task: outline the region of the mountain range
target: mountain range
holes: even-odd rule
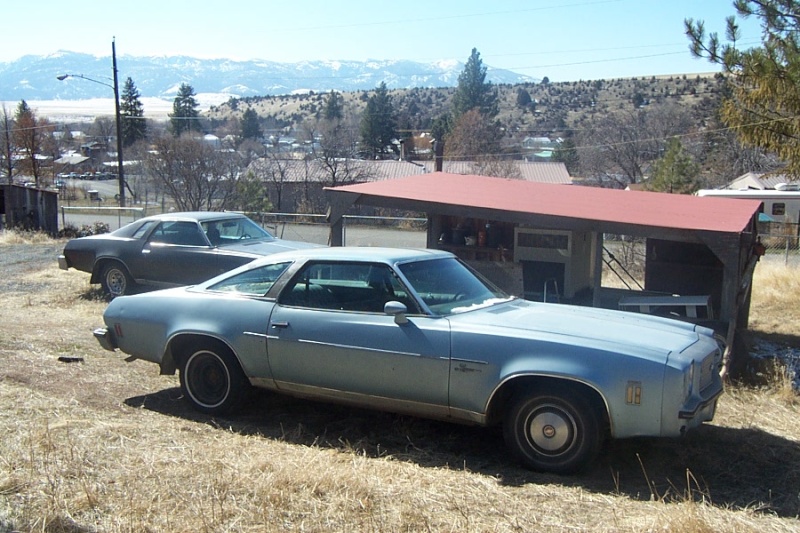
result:
[[[454,60],[425,63],[401,60],[335,61],[311,61],[284,63],[262,60],[237,61],[225,59],[202,59],[185,56],[142,57],[117,56],[117,64],[120,92],[128,76],[132,79],[142,97],[174,98],[181,83],[188,83],[198,93],[225,95],[236,97],[276,95],[313,91],[317,92],[371,90],[384,81],[389,89],[424,87],[451,87],[456,85],[465,63]],[[28,55],[10,62],[0,62],[0,101],[41,100],[84,100],[94,98],[108,98],[113,84],[112,58],[65,51],[45,56]],[[530,83],[540,81],[508,70],[494,68],[484,64],[487,69],[487,80],[494,84]],[[65,74],[74,75],[60,82],[57,77]],[[82,75],[96,82],[80,79],[75,75]]]

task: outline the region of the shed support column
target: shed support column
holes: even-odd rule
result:
[[[593,301],[592,306],[596,308],[601,306],[601,296],[603,265],[603,233],[598,231],[599,232],[594,232],[594,246],[593,289]]]
[[[330,224],[329,245],[333,247],[338,247],[343,246],[344,242],[343,233],[343,217],[340,217],[335,221]]]
[[[327,212],[326,219],[329,225],[329,237],[328,242],[330,246],[344,246],[344,229],[343,218],[348,209],[355,203],[359,195],[337,193],[327,190],[330,201],[330,205]]]
[[[434,249],[437,248],[439,237],[442,233],[442,216],[428,213],[427,218],[427,224],[426,247],[430,249]]]

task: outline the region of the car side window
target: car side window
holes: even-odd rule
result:
[[[198,225],[194,222],[182,221],[167,221],[160,223],[150,237],[150,242],[167,244],[193,246],[208,246],[206,241]]]
[[[389,301],[400,301],[406,304],[410,313],[418,313],[418,307],[409,296],[403,285],[388,266],[380,264],[360,263],[335,263],[319,262],[306,265],[283,290],[278,302],[283,305],[305,307],[316,309],[337,310],[376,313],[383,313],[385,304]]]
[[[149,230],[153,226],[154,222],[150,221],[142,224],[135,232],[132,236],[133,239],[141,239]]]
[[[264,296],[269,290],[275,282],[288,267],[291,263],[287,262],[285,263],[271,264],[243,272],[208,287],[209,290],[216,291],[233,293],[251,296]]]

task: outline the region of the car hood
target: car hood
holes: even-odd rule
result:
[[[570,344],[600,348],[607,347],[610,351],[624,352],[641,356],[648,356],[661,361],[671,353],[680,353],[698,341],[699,335],[695,324],[665,318],[620,311],[558,304],[539,303],[516,299],[510,302],[449,316],[452,327],[468,331],[507,335],[518,337],[529,337],[563,343],[567,337]]]
[[[218,249],[225,251],[257,255],[270,255],[275,253],[300,249],[312,248],[322,246],[317,244],[279,239],[268,240],[252,239],[245,239],[235,244],[222,246]]]

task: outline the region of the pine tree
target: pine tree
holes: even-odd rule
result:
[[[698,177],[700,168],[691,155],[686,152],[678,138],[672,138],[663,157],[656,161],[653,165],[652,177],[646,183],[647,190],[679,194],[692,194],[699,189]]]
[[[519,107],[526,108],[532,103],[532,99],[529,92],[525,88],[520,88],[517,90],[516,105]]]
[[[251,108],[244,111],[241,123],[241,135],[242,139],[248,139],[257,140],[262,138],[263,134],[259,122],[259,117],[256,111]]]
[[[575,142],[569,138],[558,144],[558,145],[553,152],[552,160],[556,162],[560,162],[564,163],[569,174],[574,175],[579,171],[579,157]]]
[[[141,96],[132,79],[129,76],[124,83],[120,104],[122,136],[122,143],[124,147],[128,147],[138,141],[143,140],[147,137],[147,124],[144,118],[144,108],[139,96]]]
[[[737,0],[733,3],[737,12],[743,18],[755,16],[761,19],[763,40],[761,46],[742,51],[736,47],[740,34],[735,15],[727,18],[726,38],[728,42],[723,44],[716,33],[706,34],[703,21],[685,20],[685,27],[692,53],[698,57],[705,57],[713,63],[720,65],[729,76],[732,87],[731,95],[722,102],[721,116],[726,125],[734,130],[742,144],[763,149],[776,155],[787,162],[786,174],[800,178],[800,122],[796,121],[800,113],[800,100],[797,89],[800,84],[800,3],[793,0]]]
[[[479,52],[473,47],[471,55],[458,79],[458,84],[453,99],[453,118],[456,122],[463,114],[476,107],[485,118],[492,119],[498,114],[498,95],[491,83],[485,81],[487,70],[483,65]]]
[[[339,92],[331,91],[325,101],[323,111],[323,119],[329,121],[343,119],[343,98]]]
[[[169,114],[173,135],[179,138],[184,132],[193,131],[202,131],[200,122],[198,109],[199,105],[195,98],[195,93],[193,87],[183,82],[179,88],[178,94],[173,102],[173,112]]]
[[[361,124],[361,132],[362,144],[371,154],[373,158],[383,157],[387,152],[387,148],[396,136],[396,125],[392,100],[385,83],[381,82],[373,95],[369,97]]]

